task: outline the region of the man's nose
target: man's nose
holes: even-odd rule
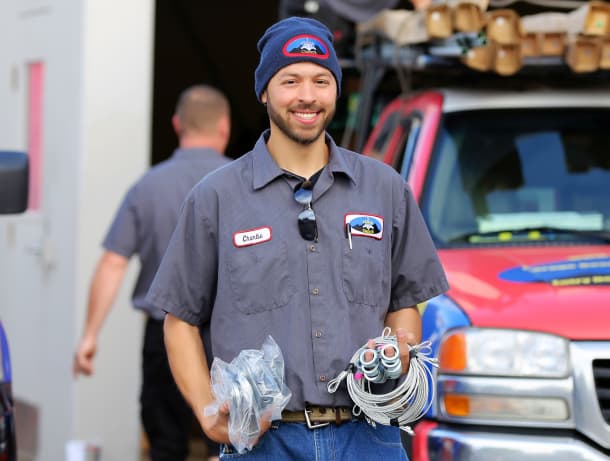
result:
[[[316,88],[314,82],[306,81],[299,87],[299,100],[306,102],[312,102],[316,100]]]

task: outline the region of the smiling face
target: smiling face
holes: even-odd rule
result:
[[[302,145],[308,145],[319,139],[334,116],[336,106],[337,88],[336,80],[331,72],[324,67],[308,62],[301,62],[286,66],[276,73],[271,79],[261,97],[262,102],[266,104],[271,124],[272,137],[274,132],[278,132],[293,141]]]

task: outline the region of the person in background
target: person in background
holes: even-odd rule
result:
[[[187,459],[193,424],[193,413],[176,386],[169,367],[163,337],[163,321],[165,313],[144,299],[156,272],[177,222],[181,206],[190,189],[207,174],[231,161],[224,154],[230,135],[230,108],[226,97],[214,87],[197,85],[184,90],[178,100],[172,124],[179,141],[179,146],[170,158],[154,166],[130,188],[118,210],[103,243],[104,250],[98,262],[89,290],[87,314],[81,340],[76,349],[73,367],[74,375],[92,375],[100,331],[113,305],[131,257],[137,254],[142,265],[132,296],[133,307],[146,315],[146,321],[142,352],[142,385],[140,399],[142,424],[148,439],[151,461],[181,461]],[[208,451],[212,459],[217,459],[218,445],[208,440]]]
[[[203,409],[215,402],[209,370],[205,365],[206,350],[198,333],[201,325],[210,325],[213,355],[228,363],[243,350],[258,349],[269,334],[279,346],[285,362],[285,381],[292,394],[280,421],[272,423],[262,418],[258,441],[252,450],[238,456],[244,460],[405,460],[398,427],[370,423],[352,414],[353,403],[345,386],[331,395],[326,384],[344,370],[355,351],[388,327],[397,338],[403,374],[409,369],[409,346],[421,341],[421,318],[416,305],[446,291],[449,287],[435,248],[408,184],[388,165],[337,146],[325,130],[334,116],[342,75],[330,30],[317,20],[290,16],[269,27],[257,44],[261,56],[253,81],[257,98],[266,106],[270,125],[250,151],[227,166],[210,174],[192,190],[184,205],[178,224],[146,299],[167,313],[164,324],[166,348],[174,378],[207,435],[222,444],[221,457],[233,452],[228,432],[229,405],[221,402],[218,412],[207,414]]]

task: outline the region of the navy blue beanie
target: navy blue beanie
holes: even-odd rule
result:
[[[259,101],[270,79],[282,68],[288,65],[299,62],[311,62],[327,68],[334,76],[337,83],[337,97],[340,93],[342,73],[333,45],[333,37],[331,31],[322,23],[314,19],[298,17],[289,17],[278,22],[268,28],[257,44],[257,48],[260,54],[260,61],[255,71],[255,92]]]

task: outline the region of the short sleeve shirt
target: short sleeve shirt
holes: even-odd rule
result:
[[[103,242],[105,249],[129,258],[134,254],[138,255],[141,263],[138,278],[132,294],[132,302],[135,308],[142,310],[157,319],[162,319],[165,313],[145,300],[146,295],[177,222],[182,203],[193,186],[208,173],[225,164],[230,160],[211,149],[189,148],[191,149],[177,149],[169,159],[154,166],[137,182],[130,188],[119,208]]]
[[[289,179],[273,160],[266,147],[266,131],[252,150],[226,167],[209,175],[193,189],[186,201],[174,235],[148,296],[153,304],[192,324],[210,322],[214,355],[229,363],[243,349],[259,349],[267,336],[271,335],[281,348],[284,357],[287,383],[293,395],[286,409],[301,410],[306,404],[336,406],[351,405],[347,391],[328,394],[327,383],[346,367],[354,353],[369,339],[381,335],[387,313],[418,304],[447,290],[448,285],[434,246],[408,185],[394,170],[380,162],[336,146],[328,136],[330,159],[314,186],[312,204],[318,229],[318,241],[305,241],[299,233],[297,219],[304,206],[294,201],[293,190],[296,179]],[[346,231],[348,223],[351,229],[351,243]]]

